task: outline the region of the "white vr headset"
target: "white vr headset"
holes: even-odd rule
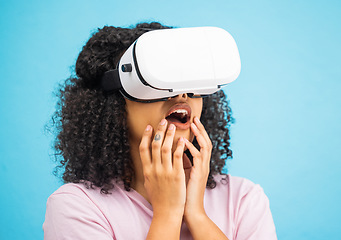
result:
[[[133,101],[150,102],[165,100],[183,93],[187,93],[190,97],[210,95],[216,92],[223,86],[235,80],[238,76],[240,72],[241,66],[240,58],[237,46],[232,36],[226,31],[220,28],[214,27],[197,27],[193,28],[163,29],[146,32],[142,35],[128,48],[119,61],[117,69],[107,71],[102,78],[101,84],[103,89],[108,92],[119,90],[123,96]]]

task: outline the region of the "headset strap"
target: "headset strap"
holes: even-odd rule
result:
[[[113,69],[115,70],[110,70],[104,73],[104,74],[101,80],[101,85],[102,89],[106,92],[109,92],[116,91],[122,88],[121,81],[120,83],[119,73],[118,69]]]

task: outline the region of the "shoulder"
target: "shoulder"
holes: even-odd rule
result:
[[[245,178],[228,175],[216,175],[214,178],[216,182],[216,187],[213,189],[206,189],[205,195],[205,199],[208,209],[213,208],[210,206],[215,206],[219,205],[216,210],[220,208],[226,208],[230,215],[235,216],[239,215],[241,213],[240,211],[246,207],[255,207],[250,205],[257,203],[259,208],[260,205],[265,206],[269,205],[268,199],[260,185],[253,182]],[[253,200],[258,199],[255,201]]]
[[[231,196],[235,196],[236,197],[241,198],[246,195],[261,193],[265,193],[264,192],[261,186],[245,178],[228,175],[216,175],[214,178],[216,182],[216,188],[213,189],[213,192],[218,192],[225,193]]]
[[[110,212],[110,208],[119,207],[126,202],[127,197],[127,193],[121,185],[117,183],[114,183],[114,188],[107,194],[102,193],[100,188],[96,187],[89,187],[83,183],[68,183],[63,185],[58,189],[48,198],[47,203],[47,211],[62,208],[62,207],[71,208],[72,212],[79,214],[80,213],[75,211],[84,211],[88,213],[95,213],[98,215],[102,215],[106,216]]]
[[[96,197],[97,195],[100,196],[100,190],[97,188],[89,188],[84,185],[86,184],[80,183],[67,183],[58,188],[54,193],[52,193],[48,200],[57,198],[62,197],[69,197],[76,196],[80,198],[84,198],[84,199]]]
[[[263,188],[258,184],[255,183],[250,180],[245,178],[228,175],[228,183],[229,191],[235,195],[238,195],[239,197],[243,197],[247,195],[251,195],[264,194]]]
[[[226,176],[216,176],[215,179],[217,183],[216,189],[213,189],[212,193],[214,192],[216,200],[219,195],[219,201],[223,207],[229,216],[229,220],[234,237],[231,239],[276,239],[276,234],[272,216],[270,209],[269,199],[264,192],[262,186],[244,178],[228,175]],[[224,203],[220,202],[224,201]]]
[[[263,189],[260,185],[253,182],[245,178],[228,175],[216,175],[215,178],[216,184],[216,188],[208,191],[208,195],[214,198],[219,198],[223,201],[228,202],[230,207],[234,208],[229,210],[236,214],[240,214],[240,210],[246,207],[257,208],[264,208],[269,206],[269,201]]]
[[[96,207],[96,202],[101,198],[101,194],[99,189],[95,188],[95,189],[88,188],[82,183],[70,183],[63,185],[52,194],[50,196],[47,201],[47,208],[51,205],[55,207],[66,205],[70,206],[77,205],[76,209],[80,209],[82,206],[87,208],[92,207],[92,208]]]
[[[52,239],[74,236],[82,236],[86,234],[103,237],[103,239],[107,239],[107,236],[113,238],[113,233],[110,225],[100,204],[101,198],[105,197],[100,193],[100,189],[87,189],[84,184],[80,183],[78,184],[70,183],[62,186],[49,197],[47,201],[46,208],[45,221],[43,225],[44,232],[46,239]]]
[[[124,186],[116,182],[109,194],[102,194],[99,188],[89,189],[83,184],[76,184],[70,183],[62,186],[49,197],[47,202],[45,220],[43,226],[45,239],[116,239],[116,237],[122,239],[129,239],[129,236],[142,236],[147,235],[146,230],[150,224],[152,216],[152,209],[148,202],[141,200],[142,196],[133,191],[125,191]],[[137,227],[131,228],[132,225]]]
[[[228,175],[228,181],[227,185],[229,198],[234,204],[236,208],[238,215],[243,214],[243,209],[250,209],[255,212],[258,210],[261,211],[269,207],[269,202],[268,198],[264,192],[263,188],[258,184],[255,183],[250,180],[245,178]]]

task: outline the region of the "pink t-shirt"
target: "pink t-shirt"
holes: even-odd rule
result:
[[[145,239],[151,223],[153,214],[152,206],[138,193],[132,189],[130,193],[117,183],[109,195],[101,194],[99,189],[88,189],[82,184],[74,184],[70,183],[62,186],[50,196],[47,202],[45,221],[43,225],[45,240],[61,239],[66,240],[90,239],[113,240]],[[216,177],[217,185],[215,189],[206,189],[204,201],[206,213],[209,217],[225,234],[229,240],[277,240],[273,219],[270,211],[268,199],[260,186],[246,179],[228,175],[228,183],[220,182],[220,177]],[[180,239],[192,239],[189,231],[183,222]]]

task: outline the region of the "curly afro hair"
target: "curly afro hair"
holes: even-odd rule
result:
[[[100,88],[100,80],[105,71],[114,69],[120,57],[129,46],[140,36],[149,30],[169,28],[158,23],[157,22],[137,24],[134,28],[120,28],[105,26],[94,33],[83,48],[77,59],[75,69],[76,75],[66,80],[59,90],[57,108],[52,118],[57,133],[54,145],[56,158],[59,163],[56,169],[56,176],[61,169],[64,183],[72,182],[76,183],[83,182],[88,187],[100,187],[102,193],[107,193],[114,187],[113,180],[123,181],[126,191],[130,190],[134,175],[133,163],[130,154],[130,148],[128,138],[128,128],[126,118],[126,110],[125,101],[120,93],[107,94]],[[201,119],[212,141],[213,147],[210,172],[206,187],[214,188],[216,184],[213,176],[222,172],[226,159],[232,157],[230,147],[229,127],[232,120],[231,113],[224,91],[220,91],[204,99]],[[194,144],[199,147],[195,140]]]

